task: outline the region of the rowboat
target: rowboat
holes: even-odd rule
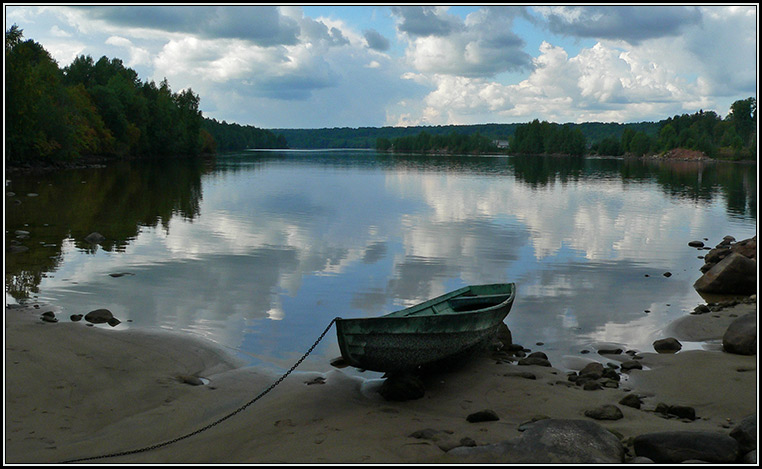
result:
[[[338,342],[342,357],[346,364],[360,369],[391,373],[416,370],[421,367],[461,356],[478,349],[494,337],[498,327],[510,311],[515,297],[516,288],[514,283],[495,284],[466,286],[422,303],[378,317],[349,319],[336,318]]]

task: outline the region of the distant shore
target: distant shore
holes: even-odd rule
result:
[[[641,410],[622,406],[623,419],[598,422],[620,436],[624,444],[643,433],[677,429],[728,432],[728,428],[756,411],[756,356],[732,355],[711,346],[705,350],[690,350],[672,354],[640,352],[643,369],[624,374],[619,388],[588,391],[567,384],[565,373],[552,367],[509,364],[481,356],[462,369],[427,378],[425,397],[403,402],[387,402],[376,392],[381,380],[364,380],[326,365],[326,373],[295,372],[250,407],[207,430],[158,449],[114,457],[84,461],[108,463],[349,463],[362,464],[469,463],[473,461],[445,453],[443,441],[410,436],[429,428],[454,441],[469,439],[479,446],[518,437],[520,425],[539,415],[560,419],[588,419],[584,412],[594,406],[617,403],[627,393],[637,393],[645,402]],[[6,307],[6,402],[5,463],[54,463],[131,451],[183,436],[205,426],[245,404],[279,378],[240,363],[213,344],[184,335],[94,327],[72,322],[46,323],[39,318],[44,308]],[[679,340],[719,340],[731,318],[757,309],[755,304],[739,304],[708,315],[685,315],[670,329]],[[653,410],[660,402],[694,407],[698,418],[690,422],[666,418]],[[469,423],[465,416],[488,407],[500,417],[496,422]],[[598,360],[615,362],[621,359],[598,356]],[[193,386],[193,376],[204,384]],[[535,379],[525,379],[529,371]]]

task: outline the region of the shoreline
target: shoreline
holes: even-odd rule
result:
[[[321,372],[295,372],[259,400],[233,417],[189,438],[149,451],[89,461],[113,464],[147,463],[378,464],[501,463],[492,456],[459,457],[444,451],[467,439],[482,447],[520,437],[519,426],[540,415],[556,419],[594,420],[585,416],[586,409],[616,403],[629,392],[643,397],[640,410],[622,405],[623,419],[594,421],[619,436],[632,459],[632,438],[645,433],[674,430],[726,432],[748,415],[757,415],[757,384],[756,356],[735,355],[717,350],[687,350],[672,354],[639,352],[644,369],[623,373],[619,388],[588,391],[568,383],[566,373],[550,366],[523,366],[480,356],[463,368],[425,377],[426,394],[420,399],[401,402],[386,401],[376,392],[381,380],[366,380],[337,369]],[[226,351],[204,340],[168,332],[106,330],[77,323],[45,323],[33,307],[6,308],[5,325],[6,434],[4,462],[12,464],[38,463],[47,464],[129,451],[172,440],[209,425],[250,401],[279,378],[252,367],[244,367]],[[731,306],[710,315],[685,316],[667,327],[678,340],[719,340],[732,317],[756,310],[756,303]],[[667,418],[653,410],[660,403],[695,407],[696,420]],[[467,415],[490,408],[499,416],[497,421],[470,423]],[[204,377],[206,383],[195,387],[181,377]],[[425,430],[437,437],[414,437]]]

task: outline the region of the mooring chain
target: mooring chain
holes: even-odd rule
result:
[[[145,452],[160,448],[188,438],[207,430],[215,426],[233,416],[241,412],[271,391],[287,377],[306,359],[325,336],[338,318],[334,318],[313,344],[307,351],[292,367],[258,395],[248,402],[232,412],[205,426],[192,432],[165,442],[138,449],[91,457],[73,459],[62,462],[64,463],[70,463],[115,457]]]

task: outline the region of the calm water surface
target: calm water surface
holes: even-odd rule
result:
[[[605,342],[648,351],[665,326],[704,301],[693,288],[704,253],[686,244],[697,238],[714,247],[726,234],[742,240],[756,234],[756,167],[733,164],[674,163],[592,159],[495,157],[403,157],[364,152],[320,152],[254,152],[223,156],[212,162],[177,162],[129,164],[32,176],[13,174],[6,176],[6,202],[6,246],[20,244],[29,250],[6,256],[6,302],[54,304],[61,320],[99,308],[108,308],[123,322],[114,330],[130,328],[167,329],[203,336],[250,360],[250,364],[286,369],[309,348],[333,317],[374,317],[422,301],[467,284],[516,281],[519,295],[506,321],[516,343],[546,352],[557,367]],[[339,354],[333,330],[300,369],[329,370],[328,361]],[[107,240],[94,248],[82,239],[95,230]]]

